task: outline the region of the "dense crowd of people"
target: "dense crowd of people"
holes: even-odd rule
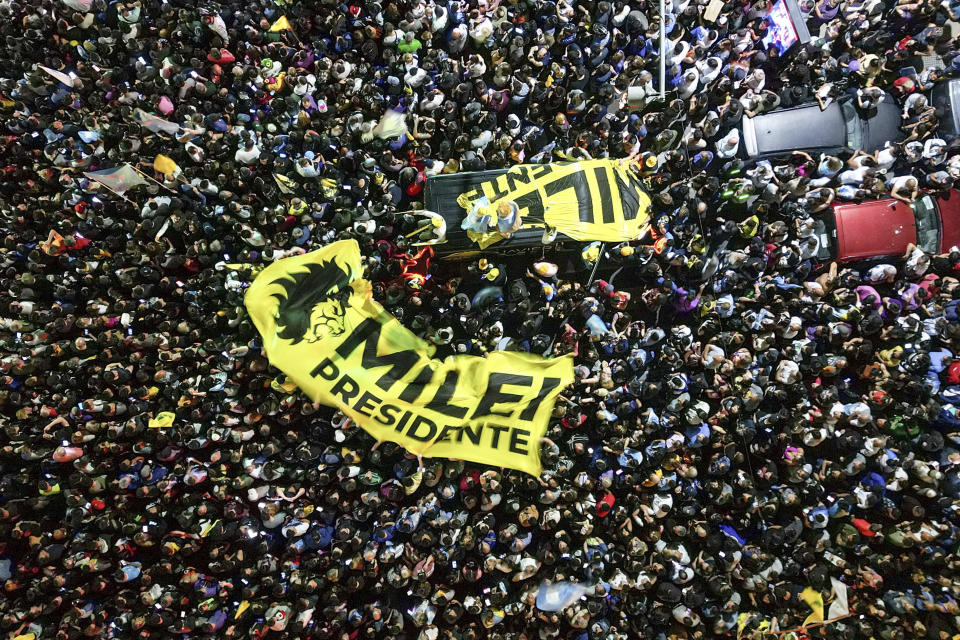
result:
[[[15,639],[267,637],[518,640],[741,637],[799,628],[812,610],[801,594],[812,586],[829,604],[834,579],[846,586],[850,615],[795,635],[892,640],[953,638],[960,630],[960,309],[960,249],[910,245],[905,254],[860,266],[832,263],[816,220],[837,201],[946,195],[960,174],[960,151],[939,126],[949,114],[929,101],[929,90],[960,70],[951,24],[960,11],[956,0],[801,0],[812,40],[781,55],[764,40],[771,0],[667,0],[667,100],[657,103],[660,17],[651,0],[188,1],[184,0],[0,0],[0,112],[2,119],[0,357],[0,632]],[[575,353],[577,380],[560,398],[542,449],[541,477],[443,459],[418,460],[390,442],[380,446],[343,416],[312,404],[266,362],[242,298],[259,265],[346,238],[359,239],[377,300],[444,354],[513,349],[548,355]],[[426,178],[432,175],[602,156],[639,159],[652,201],[653,230],[637,242],[589,247],[571,257],[546,246],[527,256],[445,264],[411,247]],[[849,101],[867,119],[885,99],[902,109],[902,138],[871,154],[793,155],[760,162],[744,162],[738,125],[743,117],[806,102]],[[534,606],[540,584],[582,584],[584,596],[558,612]],[[129,190],[83,176],[123,165],[146,174]],[[389,109],[401,113],[409,132],[381,138],[376,125]],[[631,86],[650,102],[643,110],[626,109]],[[404,277],[415,256],[425,277]],[[160,153],[176,168],[155,172]]]

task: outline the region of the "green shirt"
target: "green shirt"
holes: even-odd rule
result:
[[[401,53],[405,53],[409,52],[413,53],[419,50],[423,46],[421,41],[415,38],[413,40],[408,42],[405,39],[397,45],[397,50]]]

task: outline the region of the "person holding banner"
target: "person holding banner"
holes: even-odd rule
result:
[[[523,223],[520,213],[519,207],[515,201],[511,200],[499,203],[497,210],[497,218],[496,225],[497,231],[504,239],[508,238],[514,233],[521,228]]]

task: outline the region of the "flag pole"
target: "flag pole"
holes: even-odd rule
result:
[[[660,22],[659,41],[659,97],[661,102],[665,101],[666,67],[666,40],[665,17],[666,13],[665,6],[665,0],[660,0],[659,5]]]
[[[296,32],[291,29],[287,30],[292,34],[298,43],[301,47],[305,47],[305,46],[296,33]]]
[[[175,179],[188,186],[193,186],[188,182],[180,175],[169,174],[158,171],[153,165],[154,164],[144,161],[140,163],[150,166],[158,173],[163,173],[163,175],[171,175]],[[173,193],[177,192],[173,190],[167,187],[166,188]],[[162,185],[163,184],[156,180],[157,179],[150,178],[157,182]],[[139,173],[143,173],[142,171]]]
[[[433,226],[432,222],[429,222],[410,233],[405,235],[408,237],[416,236],[425,231],[429,230]]]
[[[124,163],[128,166],[132,168],[136,171],[142,176],[146,178],[155,183],[162,188],[172,193],[176,194],[176,192],[147,174],[138,169],[134,166],[128,163]]]
[[[136,206],[136,203],[131,200],[121,193],[117,192],[107,185],[101,181],[94,179],[97,183],[124,200]]]
[[[305,46],[298,36],[289,23],[288,18],[287,20],[288,27],[280,30],[281,32],[285,31],[289,31],[294,37],[298,43],[301,47],[305,47]],[[285,14],[282,18],[286,18]]]
[[[605,249],[605,241],[600,246],[597,261],[595,262],[590,274],[589,278],[585,286],[588,288],[592,285],[600,262],[603,256]]]
[[[852,612],[848,614],[834,618],[821,621],[798,627],[792,629],[769,632],[761,632],[765,635],[783,635],[791,633],[796,633],[804,631],[804,630],[826,625],[852,616]]]

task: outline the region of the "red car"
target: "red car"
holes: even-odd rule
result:
[[[833,216],[826,216],[823,229],[818,229],[821,245],[820,258],[847,262],[889,256],[903,255],[911,242],[929,254],[947,253],[952,246],[960,246],[960,191],[954,189],[939,197],[930,193],[922,193],[911,205],[892,198],[856,203],[845,203],[832,207]]]

